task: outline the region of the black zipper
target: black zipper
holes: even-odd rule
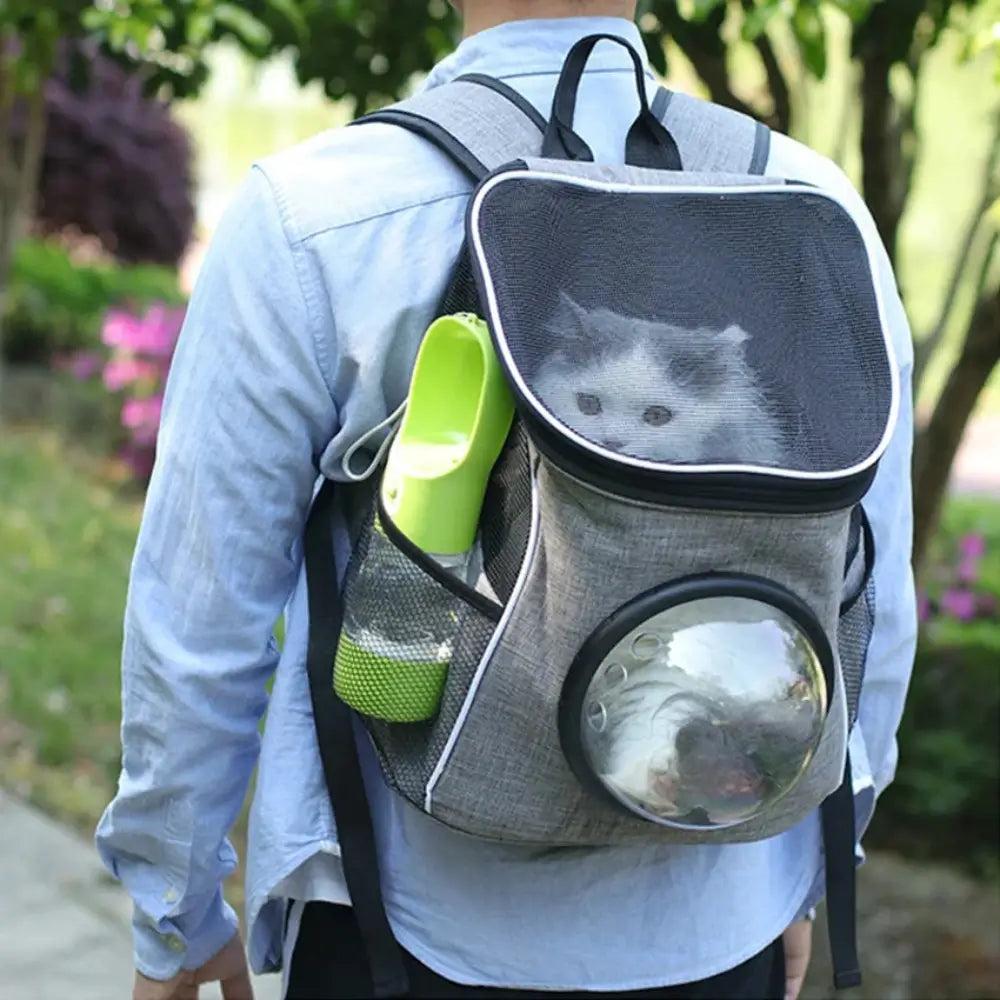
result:
[[[737,472],[673,472],[638,468],[598,456],[553,428],[536,413],[534,407],[512,382],[519,411],[531,439],[540,452],[566,473],[596,488],[613,495],[659,506],[707,510],[783,514],[805,514],[831,512],[852,506],[866,494],[877,470],[877,463],[859,473],[833,481],[794,480],[765,473]]]
[[[390,543],[423,572],[461,601],[497,623],[503,614],[505,608],[474,588],[469,586],[442,567],[427,553],[421,549],[402,533],[386,512],[382,501],[381,490],[376,490],[376,505],[377,517]]]

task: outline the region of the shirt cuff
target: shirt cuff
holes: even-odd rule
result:
[[[183,917],[156,921],[137,907],[133,911],[132,925],[135,970],[150,979],[160,981],[169,980],[182,970],[198,968],[221,950],[238,931],[239,925],[235,912],[225,901],[220,887],[204,906],[187,911]]]

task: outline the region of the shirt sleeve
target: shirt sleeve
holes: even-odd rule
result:
[[[117,793],[97,827],[96,843],[103,862],[134,898],[135,965],[146,976],[161,980],[205,962],[238,928],[235,914],[222,898],[221,883],[235,868],[236,856],[226,836],[240,811],[259,752],[259,725],[267,704],[267,684],[279,657],[273,631],[298,576],[300,539],[318,475],[318,458],[336,430],[337,414],[323,362],[332,333],[324,328],[322,344],[313,327],[317,297],[302,246],[289,239],[281,204],[262,170],[254,169],[223,218],[207,255],[189,307],[168,380],[157,453],[131,570],[125,617],[122,668],[122,767]]]
[[[857,802],[857,828],[859,841],[873,814],[876,799],[894,779],[897,758],[896,739],[914,663],[918,627],[914,581],[911,567],[913,522],[911,463],[914,428],[912,394],[913,352],[911,334],[889,259],[869,219],[876,262],[876,276],[897,367],[900,387],[898,422],[863,505],[873,532],[875,556],[872,595],[872,630],[867,654],[856,727],[851,744]]]

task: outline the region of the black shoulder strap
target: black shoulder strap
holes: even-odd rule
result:
[[[856,836],[855,805],[850,754],[846,756],[844,777],[840,787],[820,806],[825,858],[825,876],[828,928],[835,988],[839,990],[855,987],[862,984],[857,946],[856,919],[856,869],[855,846]]]
[[[326,479],[315,499],[305,528],[304,553],[308,598],[309,630],[307,669],[320,756],[336,823],[343,869],[354,912],[366,949],[376,998],[406,996],[409,988],[401,950],[393,935],[384,909],[375,837],[355,739],[353,713],[334,693],[332,670],[342,623],[342,606],[333,542],[336,490],[348,488]]]

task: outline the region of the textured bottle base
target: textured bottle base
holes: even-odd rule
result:
[[[436,661],[420,660],[406,657],[416,651],[400,643],[398,656],[387,655],[390,644],[380,637],[372,635],[365,637],[383,650],[377,653],[353,640],[346,633],[341,635],[335,662],[334,687],[339,698],[346,704],[365,715],[391,722],[418,722],[432,718],[437,712],[448,670],[450,651],[443,647],[443,659]]]

